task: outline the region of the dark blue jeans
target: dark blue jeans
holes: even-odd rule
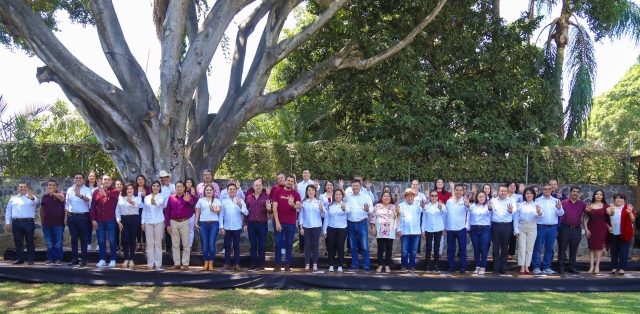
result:
[[[27,261],[33,262],[35,255],[35,247],[34,238],[35,224],[33,219],[13,219],[11,224],[12,226],[12,232],[14,237],[14,241],[16,249],[16,260],[25,260],[24,251],[24,243],[26,240],[27,246],[27,253],[26,257]]]
[[[98,240],[99,250],[99,254],[100,260],[106,260],[106,242],[108,237],[110,249],[110,259],[115,261],[117,257],[116,255],[117,249],[115,237],[116,233],[117,224],[115,219],[108,221],[98,221],[98,230],[97,228],[96,233]]]
[[[225,230],[224,243],[225,254],[225,258],[224,265],[230,265],[231,250],[233,247],[234,259],[234,265],[240,267],[240,240],[242,229],[234,230]]]
[[[265,260],[265,248],[268,229],[267,221],[263,222],[248,222],[247,226],[250,245],[251,264],[257,267],[264,266]]]
[[[87,245],[91,245],[92,243],[92,239],[93,227],[91,219],[88,219],[84,235],[86,239],[86,243]],[[97,238],[97,234],[96,232],[96,236]]]
[[[82,261],[87,261],[87,242],[86,231],[88,224],[86,223],[91,221],[90,218],[89,213],[80,214],[78,215],[69,213],[67,223],[69,230],[71,238],[72,260],[74,261],[78,260],[78,241],[80,241],[81,248],[81,253]]]
[[[203,257],[204,261],[213,262],[216,252],[216,242],[217,236],[219,232],[219,221],[213,221],[207,222],[200,221],[198,224],[200,228],[200,234],[202,245]]]
[[[127,260],[131,260],[134,258],[136,249],[136,238],[141,228],[141,215],[121,215],[121,222],[123,226],[121,233],[121,242],[123,251],[124,259]]]
[[[488,252],[491,240],[491,229],[490,225],[472,225],[470,231],[470,236],[474,252],[474,259],[476,268],[486,268],[487,260],[488,256]]]
[[[551,269],[551,262],[553,257],[553,253],[554,245],[556,239],[557,233],[557,225],[545,225],[537,224],[537,235],[532,256],[532,264],[535,269],[541,269],[541,261],[540,259],[543,246],[545,251],[544,256],[544,260],[542,263],[543,269]]]
[[[460,270],[466,270],[466,266],[467,258],[466,254],[467,234],[467,230],[465,229],[455,231],[453,230],[447,230],[447,257],[451,272],[452,271],[456,270],[455,258],[456,250],[456,241],[458,246],[460,257],[459,255]]]
[[[281,224],[282,229],[280,233],[275,229],[275,264],[278,268],[282,260],[281,249],[284,247],[286,251],[284,265],[290,265],[292,252],[293,239],[296,228],[296,224]]]
[[[612,269],[627,271],[628,259],[631,241],[623,241],[620,239],[620,235],[615,235],[611,234],[610,239],[610,248]]]
[[[46,242],[47,248],[46,258],[50,261],[62,261],[62,254],[63,256],[62,246],[64,226],[42,226],[43,234]]]
[[[352,264],[352,268],[358,269],[359,265],[358,252],[360,250],[362,251],[363,259],[363,267],[366,271],[370,269],[370,258],[368,244],[368,221],[369,220],[365,219],[359,222],[354,222],[348,221],[349,241],[351,244]]]
[[[420,235],[402,235],[401,266],[405,268],[415,267],[416,261],[416,254],[417,254]]]

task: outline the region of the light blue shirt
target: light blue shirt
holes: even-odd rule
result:
[[[546,225],[557,225],[559,217],[564,215],[564,211],[562,208],[558,209],[556,207],[557,201],[559,200],[552,196],[547,199],[543,196],[536,199],[536,204],[541,204],[541,211],[544,215],[538,219],[537,224]]]
[[[517,209],[516,203],[513,198],[508,198],[508,197],[503,200],[498,196],[490,200],[492,207],[492,214],[491,221],[494,222],[504,223],[513,221],[513,214]],[[509,213],[508,209],[508,205],[512,205],[512,213]]]
[[[368,213],[364,209],[364,204],[369,204],[369,211],[373,211],[373,205],[371,197],[367,194],[366,194],[361,190],[358,195],[352,194],[346,196],[346,201],[349,205],[351,209],[348,215],[348,220],[352,222],[359,222],[363,220],[368,220]]]
[[[333,204],[329,206],[326,212],[323,227],[323,233],[326,234],[327,232],[327,227],[338,228],[347,228],[347,216],[351,210],[349,204],[345,203],[346,207],[343,212],[342,207],[339,203],[337,204]]]
[[[511,197],[507,197],[513,199],[516,203],[520,203],[523,202],[523,196],[520,194],[514,193]],[[515,212],[515,209],[514,210]]]
[[[464,229],[468,229],[468,223],[467,214],[468,208],[465,206],[464,201],[465,197],[461,197],[456,203],[453,198],[447,200],[446,206],[447,210],[445,224],[446,230],[451,231],[458,231]]]
[[[313,185],[314,183],[314,181],[310,179],[311,180],[305,181],[303,180],[298,183],[298,187],[297,190],[300,195],[302,199],[304,199],[306,195],[306,189],[308,185]],[[318,192],[320,191],[320,187],[319,184],[316,188],[316,191]],[[320,193],[316,193],[317,196]]]
[[[422,210],[424,214],[422,219],[422,232],[437,232],[441,231],[445,229],[445,218],[447,210],[445,205],[443,204],[441,209],[438,208],[438,202],[434,203],[428,203]]]
[[[227,198],[221,201],[222,210],[223,214],[221,215],[223,219],[221,223],[219,223],[219,228],[227,230],[240,230],[243,226],[243,215],[245,216],[249,214],[248,210],[244,201],[245,200],[240,200],[242,206],[240,208],[231,198]]]
[[[414,200],[411,205],[405,201],[399,204],[401,215],[400,220],[400,224],[398,230],[402,232],[402,235],[417,235],[421,234],[420,222],[421,210],[419,203]]]
[[[88,213],[91,204],[92,196],[92,191],[87,187],[83,185],[80,189],[79,192],[80,195],[88,198],[88,201],[85,202],[82,198],[76,196],[75,191],[75,187],[70,187],[67,191],[65,203],[65,209],[72,213]]]
[[[307,199],[302,202],[302,206],[299,213],[299,225],[302,225],[303,228],[313,228],[322,227],[322,219],[325,215],[323,211],[320,210],[320,205],[321,201],[315,197],[313,200]]]
[[[227,188],[224,188],[220,193],[220,200],[230,199]],[[236,195],[244,200],[245,199],[245,195],[243,191],[238,187]]]
[[[538,216],[536,206],[537,206],[536,202],[527,203],[523,202],[518,204],[518,209],[513,213],[514,225],[514,235],[520,234],[519,227],[520,222],[528,222],[537,223],[541,216]]]
[[[28,194],[22,195],[18,194],[11,197],[8,202],[7,205],[5,217],[5,224],[10,225],[12,219],[21,218],[35,218],[35,211],[36,207],[41,201],[34,195],[34,199],[32,200],[28,198]]]
[[[491,225],[491,219],[492,213],[488,209],[488,205],[483,205],[471,204],[469,211],[469,226],[478,225],[486,226]]]

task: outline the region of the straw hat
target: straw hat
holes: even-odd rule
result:
[[[404,199],[406,194],[411,194],[415,196],[416,194],[411,188],[407,188],[403,194],[402,195],[402,196]]]
[[[164,170],[161,170],[158,176],[158,178],[169,177],[171,177],[171,174],[170,174]]]

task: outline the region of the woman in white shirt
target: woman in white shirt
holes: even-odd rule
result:
[[[536,196],[535,191],[532,187],[529,187],[524,190],[524,201],[520,203],[517,203],[517,209],[513,214],[514,234],[518,239],[518,264],[521,268],[520,273],[522,275],[530,275],[529,267],[531,263],[533,250],[535,245],[537,234],[537,222],[542,213],[540,205],[536,204],[535,201]]]
[[[327,209],[323,225],[323,234],[328,251],[329,267],[330,272],[334,271],[336,251],[338,256],[338,272],[342,272],[342,267],[344,259],[344,244],[346,240],[348,232],[347,225],[348,227],[347,217],[350,212],[350,207],[344,200],[344,191],[341,189],[334,190],[332,202]]]
[[[317,271],[318,256],[319,248],[319,240],[322,233],[322,219],[325,215],[325,210],[322,201],[315,197],[316,195],[316,186],[310,183],[305,190],[305,195],[299,215],[300,234],[304,236],[305,246],[304,244],[305,254],[305,271],[309,271],[310,265],[311,255],[313,255],[313,271]]]
[[[445,215],[447,211],[445,206],[438,198],[438,192],[434,191],[430,191],[429,199],[429,203],[422,208],[422,236],[426,241],[426,249],[427,265],[425,273],[429,274],[433,268],[434,273],[439,274],[440,272],[438,265],[441,249],[441,241],[444,228],[445,230],[444,221]],[[429,256],[430,252],[433,252],[434,259],[433,260],[433,264]]]
[[[470,205],[469,212],[469,222],[470,228],[469,232],[474,252],[474,260],[476,267],[473,273],[481,275],[485,274],[489,247],[491,240],[491,217],[490,204],[488,201],[488,197],[484,191],[480,191],[476,193],[474,203]]]
[[[381,197],[382,201],[381,203],[375,205],[373,209],[369,213],[369,224],[373,227],[371,234],[377,238],[378,250],[378,267],[376,271],[378,274],[383,272],[383,265],[384,267],[384,273],[389,273],[392,262],[391,260],[393,252],[393,243],[396,238],[396,231],[400,224],[400,208],[391,203],[392,195],[388,192],[384,192]]]
[[[96,172],[92,171],[87,174],[87,176],[85,181],[85,185],[89,188],[92,196],[94,192],[100,184],[100,180],[97,176]],[[88,219],[88,224],[86,230],[86,234],[87,246],[88,246],[87,250],[92,250],[92,234],[94,230],[91,219]],[[96,245],[95,250],[98,251],[100,246]]]
[[[203,271],[214,270],[214,259],[216,251],[216,241],[219,230],[219,222],[223,217],[223,213],[221,210],[221,204],[219,199],[214,198],[215,191],[213,186],[207,184],[204,189],[204,193],[205,197],[199,199],[195,207],[195,221],[197,221],[195,228],[200,234],[204,264]]]
[[[116,212],[116,220],[121,232],[121,241],[123,249],[124,261],[122,267],[134,268],[134,264],[133,259],[135,255],[136,247],[136,238],[141,226],[141,220],[139,212],[139,207],[141,203],[141,197],[137,196],[134,196],[134,188],[132,184],[125,184],[123,195],[119,197]]]
[[[151,186],[151,194],[146,196],[144,200],[144,206],[141,221],[141,226],[146,235],[147,249],[147,264],[149,271],[154,268],[158,271],[164,270],[162,267],[162,242],[165,231],[165,219],[163,211],[164,197],[161,191],[161,185],[159,181],[154,181]]]
[[[626,194],[619,192],[614,194],[614,204],[605,210],[610,217],[611,223],[611,228],[609,228],[610,235],[610,246],[612,270],[611,274],[617,274],[623,276],[627,268],[628,258],[630,248],[634,233],[633,227],[633,223],[636,219],[635,211],[631,204],[625,204]]]
[[[334,185],[332,181],[327,181],[325,184],[324,188],[324,192],[318,197],[323,204],[325,208],[328,208],[329,206],[332,202],[332,198],[334,190]]]

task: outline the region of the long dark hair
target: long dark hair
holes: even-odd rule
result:
[[[528,187],[524,189],[522,197],[523,197],[523,202],[527,203],[526,196],[527,192],[531,192],[533,196],[532,202],[536,202],[535,201],[537,197],[537,196],[533,187]]]
[[[131,186],[135,193],[135,189],[133,184],[129,183],[128,183],[126,184],[125,184],[121,193],[121,195],[126,197],[127,196],[127,192],[126,192],[128,187]]]
[[[591,203],[595,203],[595,196],[597,192],[601,192],[602,194],[602,202],[603,204],[607,204],[604,191],[600,189],[597,189],[593,194],[592,196]]]
[[[96,172],[94,171],[90,171],[87,175],[85,179],[85,185],[90,188],[93,187],[98,187],[98,177]],[[95,179],[95,183],[92,187],[89,182],[89,175],[93,173],[96,180]]]
[[[332,196],[332,201],[330,205],[328,206],[335,204],[335,194],[336,192],[340,192],[342,196],[342,200],[340,201],[344,201],[345,196],[345,192],[342,189],[338,188],[336,189],[334,189]]]
[[[145,176],[141,174],[139,174],[136,178],[133,184],[134,190],[138,189],[140,186],[137,182],[139,178],[143,178],[144,182],[143,187],[147,187],[148,186],[148,182]]]
[[[331,183],[334,187],[334,191],[335,189],[335,184],[331,181],[329,180],[325,182],[323,189],[323,193],[325,193],[328,191],[326,190],[327,184]],[[306,191],[305,192],[306,194]]]
[[[447,193],[446,189],[445,180],[441,177],[437,179],[434,184],[434,189],[437,193],[438,192],[437,187],[437,182],[441,180],[443,183],[442,192],[441,190],[441,195],[445,195]]]

